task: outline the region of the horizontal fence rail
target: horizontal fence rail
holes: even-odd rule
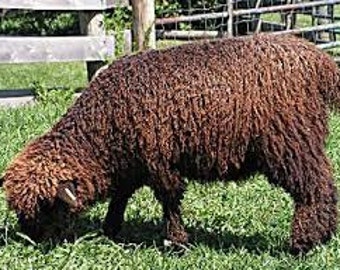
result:
[[[208,30],[157,30],[156,33],[158,38],[165,39],[207,39],[218,38],[220,34],[220,32],[215,30],[210,31]]]
[[[215,19],[229,16],[229,13],[226,11],[222,12],[213,12],[205,14],[197,14],[193,15],[181,16],[165,18],[160,18],[156,19],[156,25],[179,23],[180,22],[190,22],[197,21],[205,19],[205,20],[210,19]]]
[[[192,30],[188,31],[184,30],[157,30],[157,34],[158,38],[167,39],[177,39],[181,40],[190,39],[211,39],[218,38],[224,35],[224,33],[217,31],[204,31]],[[310,32],[318,32],[335,29],[340,29],[340,22],[338,23],[330,24],[314,26],[310,27],[299,28],[284,30],[271,32],[267,32],[267,34],[279,35],[284,34],[300,34]],[[333,43],[326,47],[326,43],[322,48],[330,47],[334,47],[340,44],[338,41],[337,43]]]
[[[340,27],[340,22],[337,23],[321,25],[309,27],[299,28],[286,30],[282,31],[278,31],[270,33],[271,34],[275,35],[286,34],[298,34],[307,32],[311,32],[315,31],[316,32],[328,30],[335,29],[339,29]]]
[[[272,13],[301,10],[316,7],[328,5],[332,5],[339,4],[340,0],[324,0],[320,1],[306,2],[301,2],[294,4],[285,4],[266,7],[252,8],[246,9],[232,10],[232,16],[253,15],[258,15],[268,13]],[[165,18],[160,18],[156,19],[156,24],[159,25],[171,24],[183,22],[191,22],[195,21],[212,19],[223,18],[229,18],[229,11],[224,11],[222,12],[214,12],[203,14],[198,14],[185,16],[181,16]]]
[[[71,37],[0,37],[0,63],[16,63],[39,62],[71,61],[91,61],[104,60],[108,57],[114,56],[115,40],[113,36],[105,36],[101,37],[93,36],[73,36]]]
[[[307,9],[309,8],[322,6],[329,5],[339,4],[340,0],[321,0],[323,1],[303,2],[298,3],[294,4],[276,5],[274,6],[264,7],[245,9],[237,10],[233,11],[233,16],[238,16],[252,14],[261,14],[278,12],[293,11]]]
[[[129,6],[129,0],[0,0],[0,8],[7,9],[15,9],[38,10],[64,10],[68,11],[75,10],[82,10],[80,11],[89,10],[103,10],[111,8],[118,6]]]

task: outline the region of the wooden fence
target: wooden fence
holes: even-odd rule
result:
[[[106,59],[114,56],[115,50],[115,39],[114,35],[107,35],[103,23],[103,11],[118,6],[128,5],[128,0],[26,0],[4,0],[0,2],[0,9],[16,9],[35,10],[78,11],[80,22],[80,36],[56,37],[49,37],[45,36],[33,37],[24,37],[0,36],[0,63],[18,63],[41,62],[80,61],[87,61],[87,66],[88,76],[90,79],[97,69],[103,64]],[[130,31],[126,30],[125,36],[126,50],[131,50],[131,38]]]
[[[118,6],[116,5],[125,6],[129,4],[129,0],[2,0],[0,3],[0,8],[9,9],[15,9],[38,10],[66,10],[64,11],[76,10],[83,11],[88,10],[92,11],[97,10],[104,10]]]

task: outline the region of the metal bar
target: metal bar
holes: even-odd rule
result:
[[[227,5],[227,12],[228,16],[227,21],[227,31],[228,37],[232,37],[233,35],[233,0],[228,0]]]
[[[200,39],[217,38],[219,35],[219,31],[200,31],[196,30],[194,31],[176,30],[172,30],[168,31],[158,30],[157,33],[157,37],[165,39]]]
[[[323,1],[319,1],[304,3],[300,3],[284,5],[280,5],[267,7],[255,8],[250,9],[238,10],[234,11],[233,14],[234,16],[238,16],[250,14],[258,14],[271,13],[285,11],[300,10],[306,8],[328,5],[339,4],[340,0],[321,0]]]
[[[181,22],[185,22],[198,21],[204,19],[214,19],[224,17],[228,17],[228,12],[212,12],[214,13],[203,14],[199,14],[186,16],[182,16],[167,18],[160,18],[156,19],[156,24],[158,25],[167,24],[171,24]]]
[[[269,33],[274,35],[287,34],[298,34],[306,32],[318,31],[322,31],[331,29],[340,28],[340,23],[333,23],[335,24],[321,25],[311,27],[307,27],[298,29],[292,29],[281,31],[280,31]]]
[[[318,6],[340,4],[340,0],[324,0],[312,2],[291,4],[285,5],[281,5],[266,7],[248,9],[236,10],[232,12],[233,16],[250,15],[279,12],[286,11],[301,10],[307,8],[316,7]],[[171,24],[181,22],[187,22],[198,21],[204,19],[214,19],[224,17],[228,17],[229,12],[215,12],[207,14],[198,14],[187,16],[182,16],[167,18],[160,18],[156,19],[156,25],[163,24]]]
[[[316,45],[318,48],[323,49],[329,49],[333,48],[338,47],[340,46],[340,41],[336,41],[327,43],[324,44],[320,44]]]

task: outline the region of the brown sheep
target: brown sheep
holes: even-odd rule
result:
[[[295,203],[295,212],[292,226],[291,249],[293,253],[307,252],[315,245],[327,241],[336,230],[337,220],[337,194],[329,161],[325,154],[325,141],[328,131],[327,122],[328,106],[339,106],[339,74],[337,66],[328,55],[307,42],[294,37],[279,37],[261,35],[251,38],[238,38],[188,44],[160,51],[155,50],[124,58],[113,63],[94,80],[57,124],[47,133],[28,144],[9,166],[4,175],[4,187],[9,205],[18,215],[22,229],[32,237],[46,233],[47,224],[56,216],[60,218],[66,214],[79,212],[93,201],[110,195],[111,199],[104,225],[104,232],[113,238],[121,228],[124,213],[128,200],[136,190],[145,185],[151,187],[163,207],[167,238],[176,244],[185,244],[189,240],[181,219],[180,202],[186,187],[183,177],[204,182],[215,180],[234,180],[258,172],[265,174],[271,184],[281,187],[290,194]]]

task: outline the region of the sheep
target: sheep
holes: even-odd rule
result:
[[[181,201],[186,188],[184,178],[195,179],[204,183],[217,180],[224,181],[238,180],[258,172],[264,174],[270,183],[283,189],[291,195],[295,206],[289,250],[294,254],[305,253],[318,244],[327,242],[335,232],[337,224],[337,193],[330,162],[325,153],[325,142],[328,132],[327,123],[329,108],[339,108],[339,71],[333,60],[325,53],[306,41],[292,36],[259,35],[249,38],[232,38],[192,43],[162,50],[151,50],[117,60],[97,76],[61,119],[48,132],[32,141],[17,155],[4,173],[4,189],[9,206],[17,213],[22,230],[34,239],[49,232],[48,224],[69,215],[73,218],[93,202],[110,197],[111,199],[103,225],[104,233],[113,239],[120,230],[128,200],[141,186],[150,186],[163,209],[167,239],[176,246],[188,243],[188,237],[181,218]]]

